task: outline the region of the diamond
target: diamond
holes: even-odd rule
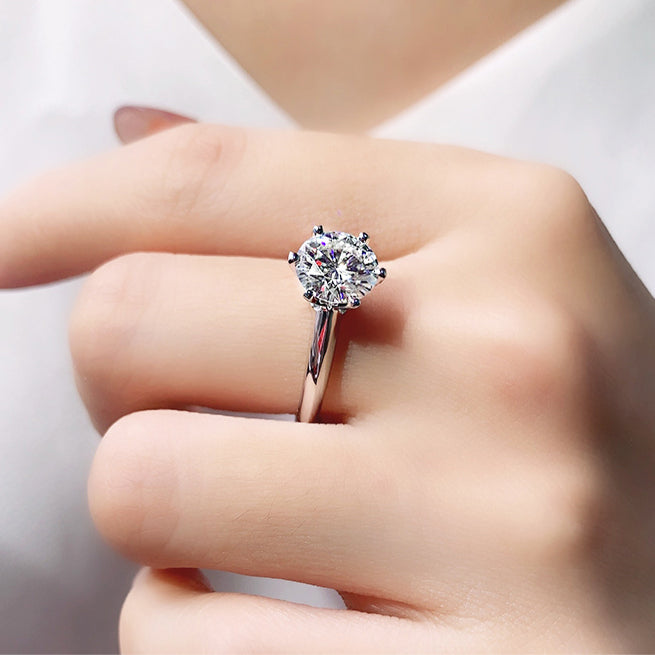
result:
[[[297,253],[297,258],[294,262],[297,276],[305,291],[305,297],[318,308],[343,309],[357,307],[360,301],[378,282],[383,276],[375,253],[364,243],[365,239],[343,232],[323,232],[315,228],[314,235],[301,246]]]

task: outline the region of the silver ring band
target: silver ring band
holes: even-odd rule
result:
[[[336,310],[330,310],[321,308],[315,310],[315,316],[314,330],[300,404],[296,417],[298,422],[313,422],[317,416],[324,395],[332,364],[336,343],[336,334],[340,313]]]

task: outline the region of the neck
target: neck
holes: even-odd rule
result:
[[[186,4],[222,45],[263,89],[276,102],[303,127],[335,131],[364,131],[406,108],[564,1],[562,0],[378,0],[333,0],[326,2],[303,0],[277,0],[273,2],[245,2],[241,0],[186,0]]]

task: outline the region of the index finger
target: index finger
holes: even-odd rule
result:
[[[324,223],[328,229],[371,233],[379,256],[388,260],[417,249],[437,233],[457,198],[448,182],[458,175],[451,165],[464,151],[425,145],[317,133],[251,129],[205,124],[183,125],[94,158],[41,176],[18,189],[0,204],[0,286],[8,287],[42,283],[84,272],[119,254],[142,250],[281,258],[304,241],[312,224]]]

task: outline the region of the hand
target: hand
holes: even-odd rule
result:
[[[277,132],[187,124],[29,183],[1,204],[0,285],[38,284],[94,269],[71,316],[70,339],[79,389],[97,429],[105,433],[89,480],[90,509],[101,533],[125,555],[152,567],[137,578],[122,611],[121,640],[123,651],[380,652],[651,650],[655,648],[654,459],[655,310],[653,300],[617,250],[577,184],[563,172],[455,148],[310,133]],[[313,223],[357,233],[365,229],[390,278],[344,318],[324,409],[332,424],[299,424],[180,411],[193,404],[247,412],[295,412],[299,400],[313,316],[284,257],[305,240]],[[205,567],[302,581],[339,589],[350,611],[316,609],[274,600],[213,592],[191,567]]]

